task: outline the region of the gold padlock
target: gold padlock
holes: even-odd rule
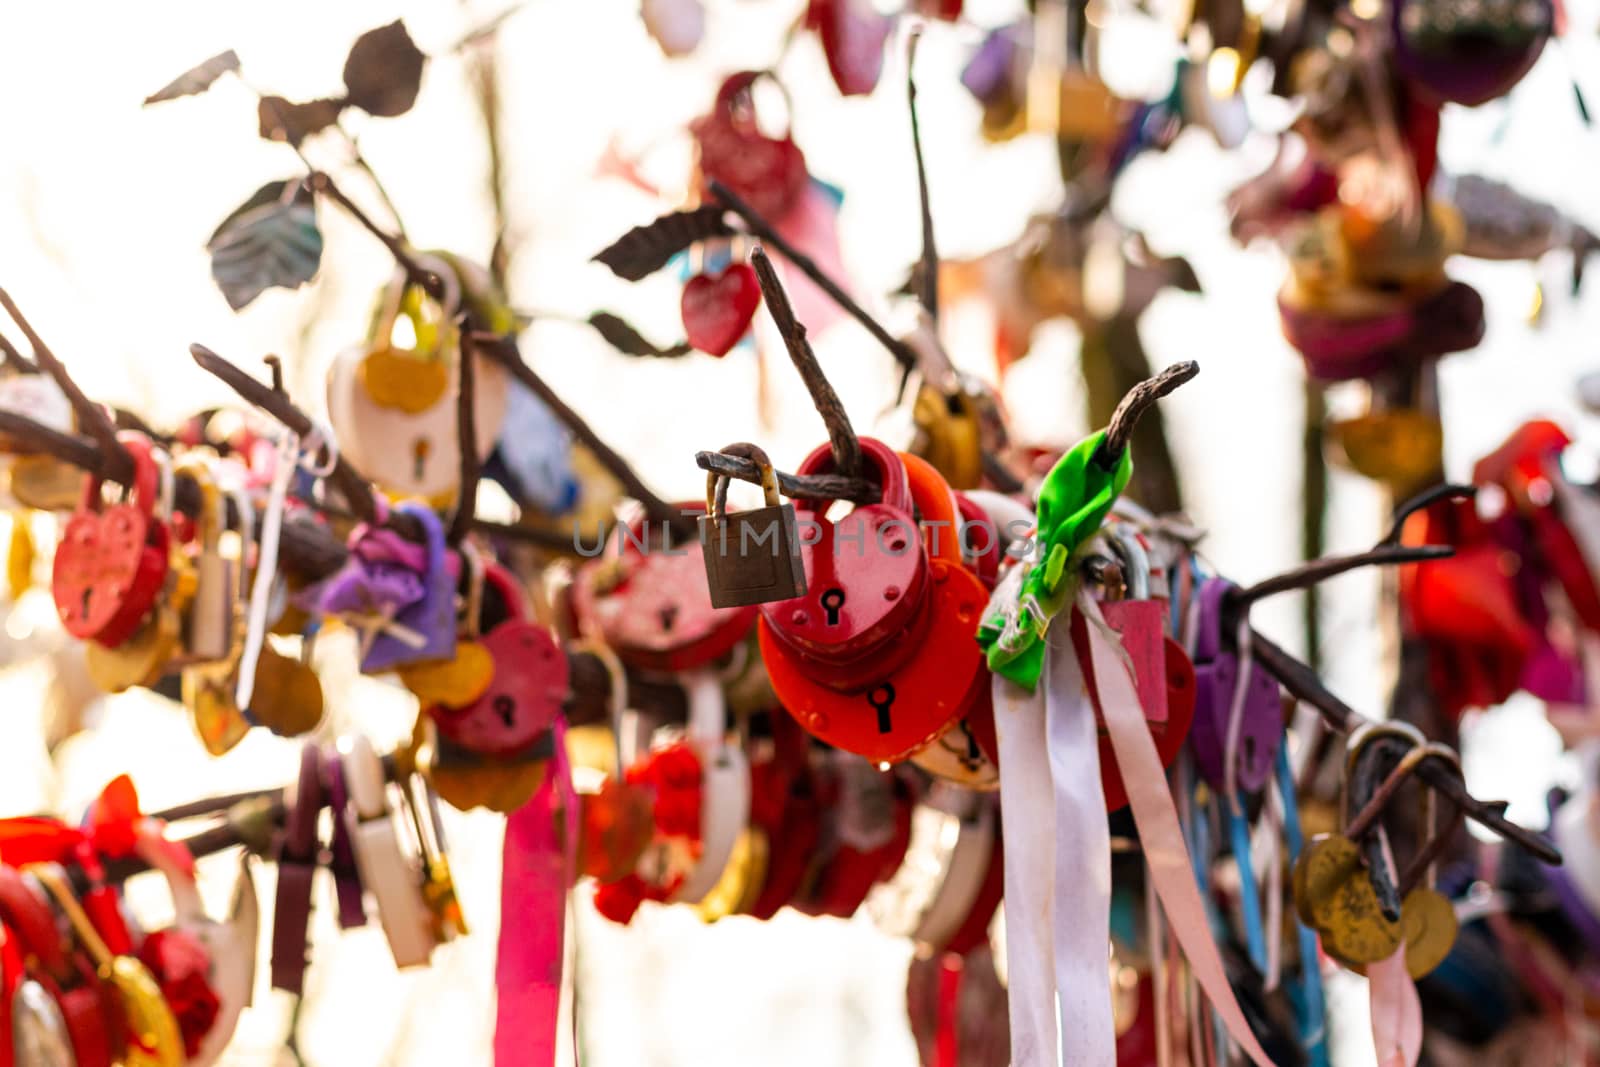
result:
[[[178,471],[188,473],[199,488],[202,503],[196,521],[200,546],[194,561],[195,583],[184,634],[186,657],[190,662],[214,662],[224,659],[229,652],[233,630],[237,593],[235,567],[221,554],[220,541],[225,518],[221,493],[208,463],[196,457],[188,457],[178,465]]]
[[[1369,412],[1364,415],[1331,423],[1329,429],[1350,467],[1358,473],[1387,485],[1404,497],[1434,479],[1443,466],[1442,427],[1438,417],[1412,408]]]

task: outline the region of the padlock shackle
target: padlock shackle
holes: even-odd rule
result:
[[[117,433],[117,440],[133,461],[134,471],[132,486],[134,504],[147,518],[154,515],[158,490],[159,474],[149,438],[135,431],[125,430]],[[81,508],[96,513],[102,509],[101,492],[104,478],[97,474],[91,476],[85,484]]]
[[[759,446],[749,442],[736,442],[721,449],[720,454],[748,459],[755,463],[760,473],[766,508],[780,506],[779,490],[774,467],[766,452]],[[706,514],[716,522],[726,516],[726,496],[731,478],[727,475],[708,471],[707,480]]]
[[[1122,524],[1111,521],[1103,527],[1106,543],[1121,560],[1127,599],[1136,600],[1147,600],[1151,598],[1150,563],[1147,551],[1135,532]]]
[[[963,567],[958,534],[961,515],[952,490],[935,467],[922,458],[909,453],[899,453],[913,502],[927,528],[923,537],[930,561],[936,560]],[[940,525],[948,529],[948,537],[940,537]]]
[[[863,476],[879,485],[881,490],[879,504],[909,514],[913,512],[913,504],[906,478],[905,467],[898,454],[882,441],[864,436],[858,438],[864,465]],[[808,455],[796,470],[797,475],[827,474],[835,472],[831,443],[825,442]],[[834,498],[796,498],[797,508],[821,514],[834,502]]]
[[[1359,840],[1376,822],[1395,793],[1426,755],[1427,738],[1411,723],[1388,720],[1367,724],[1352,734],[1347,745],[1346,765],[1341,788],[1340,817],[1344,833],[1353,840]],[[1354,780],[1365,763],[1378,753],[1371,745],[1388,740],[1405,744],[1409,747],[1394,769],[1369,792],[1362,788],[1360,796],[1353,795]],[[1360,810],[1352,816],[1349,806],[1352,801],[1360,801]]]
[[[379,346],[389,348],[394,325],[402,312],[407,292],[414,287],[410,275],[404,267],[397,268],[384,292],[384,298],[372,340]],[[453,267],[440,256],[426,253],[412,253],[417,264],[440,279],[444,292],[443,298],[437,301],[441,312],[441,328],[447,328],[461,308],[462,293],[460,280]]]
[[[218,548],[225,516],[222,501],[222,492],[215,478],[210,463],[193,452],[178,460],[174,468],[176,472],[188,475],[197,487],[201,501],[196,524],[203,551],[211,552]]]
[[[772,70],[739,71],[728,76],[719,88],[714,104],[714,116],[727,122],[729,127],[741,132],[753,132],[765,137],[761,132],[752,92],[756,84],[763,79],[770,80],[783,97],[786,111],[785,130],[775,140],[782,141],[790,139],[792,132],[793,102],[787,88]]]

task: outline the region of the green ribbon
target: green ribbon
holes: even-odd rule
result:
[[[1108,470],[1099,454],[1106,432],[1098,430],[1064,454],[1044,480],[1038,495],[1036,539],[1043,561],[1026,565],[1016,602],[992,603],[993,611],[981,622],[976,637],[985,651],[990,670],[1033,692],[1042,673],[1046,632],[1052,619],[1071,601],[1077,582],[1076,556],[1084,543],[1093,537],[1132,475],[1130,450],[1125,449]]]

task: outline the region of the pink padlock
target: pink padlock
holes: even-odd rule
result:
[[[1163,604],[1151,598],[1149,557],[1137,534],[1115,523],[1106,526],[1106,539],[1121,560],[1127,593],[1123,598],[1106,600],[1100,604],[1102,616],[1109,627],[1117,632],[1132,664],[1136,691],[1146,720],[1152,724],[1165,724],[1169,718],[1165,635],[1165,612]],[[1103,724],[1104,716],[1098,702],[1098,686],[1094,685],[1093,669],[1088,651],[1086,623],[1081,614],[1074,612],[1071,624],[1071,636],[1095,701],[1097,721]]]

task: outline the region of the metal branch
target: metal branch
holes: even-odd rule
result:
[[[39,336],[6,291],[0,288],[0,303],[26,337],[33,349],[38,364],[59,386],[72,406],[80,426],[94,438],[103,454],[108,457],[125,453],[117,439],[115,428],[106,410],[88,399],[50,348]]]
[[[859,504],[878,503],[881,499],[881,487],[863,478],[852,478],[836,474],[818,475],[795,475],[777,470],[776,475],[780,492],[786,497],[816,500],[844,500]],[[761,481],[760,470],[753,461],[716,452],[702,451],[695,454],[696,465],[706,471],[757,484]]]
[[[272,416],[294,433],[303,438],[312,434],[316,427],[308,415],[270,385],[263,383],[203,345],[197,343],[190,346],[191,355],[201,367],[224,381],[244,399]],[[378,518],[378,505],[375,493],[368,482],[341,453],[337,458],[329,479],[341,493],[356,516],[364,522],[375,522]]]
[[[134,475],[134,465],[130,456],[122,450],[107,460],[93,442],[80,436],[60,432],[14,412],[0,411],[0,434],[4,434],[11,447],[53,456],[83,470],[91,475],[122,484],[130,484]],[[287,568],[313,581],[330,574],[343,565],[347,555],[345,545],[320,526],[311,522],[291,521],[284,524],[280,538],[280,558]],[[175,507],[186,515],[198,515],[201,505],[201,494],[198,486],[189,475],[179,471],[175,480]],[[237,524],[239,517],[230,498],[225,498],[228,521]]]
[[[1368,551],[1351,555],[1321,558],[1233,593],[1228,600],[1241,611],[1260,600],[1279,593],[1307,588],[1334,576],[1364,567],[1413,563],[1452,557],[1456,550],[1448,545],[1401,546],[1385,543]]]
[[[442,300],[445,294],[443,281],[417,261],[401,238],[396,237],[380,226],[344,193],[324,171],[312,171],[307,180],[312,191],[327,196],[333,200],[385,246],[405,272],[409,280],[424,289],[435,300]]]
[[[466,336],[472,346],[507,369],[542,400],[572,433],[623,486],[627,493],[643,505],[650,519],[666,524],[681,536],[693,536],[695,525],[675,507],[660,498],[647,486],[627,462],[598,436],[595,432],[522,358],[515,339],[484,332],[471,332]]]
[[[39,373],[39,367],[30,359],[22,355],[20,351],[4,336],[0,334],[0,360],[4,365],[14,369],[21,373]]]
[[[840,399],[823,372],[807,339],[806,329],[797,319],[769,258],[762,249],[758,248],[751,253],[751,262],[757,275],[769,313],[778,328],[793,363],[799,373],[828,432],[834,464],[838,472],[849,477],[860,476],[862,459],[859,442]]]
[[[1415,512],[1441,499],[1469,499],[1475,497],[1478,490],[1476,486],[1451,483],[1442,483],[1421,492],[1401,503],[1395,508],[1392,526],[1377,545],[1398,545],[1406,519]]]
[[[776,250],[799,269],[880,342],[903,368],[913,368],[916,363],[915,354],[908,345],[894,337],[852,298],[809,257],[779,235],[765,218],[735,193],[718,181],[709,182],[710,193],[725,207],[739,216],[752,234]]]
[[[469,334],[462,341],[458,375],[457,429],[460,458],[459,490],[455,513],[449,531],[449,543],[457,546],[470,528],[475,515],[476,499],[480,470],[475,412],[475,375],[476,347]]]
[[[1443,761],[1429,760],[1419,765],[1415,773],[1420,780],[1461,807],[1467,817],[1520,846],[1548,865],[1562,864],[1562,854],[1545,838],[1506,819],[1504,801],[1484,802],[1472,796],[1458,776]],[[1334,730],[1347,733],[1368,720],[1328,690],[1313,670],[1252,629],[1251,636],[1251,655],[1296,699],[1314,707]],[[1233,632],[1225,617],[1224,635]]]
[[[1137,384],[1124,395],[1109,421],[1105,435],[1094,459],[1105,470],[1115,466],[1129,445],[1140,418],[1159,400],[1194,378],[1199,372],[1199,365],[1193,361],[1183,361],[1172,365],[1155,375]]]
[[[920,29],[913,29],[908,36],[906,55],[907,63],[906,81],[913,148],[918,182],[922,244],[922,272],[920,302],[936,328],[938,321],[939,261],[936,246],[925,160],[923,154],[917,105],[917,90],[914,78],[915,57],[921,34]]]

